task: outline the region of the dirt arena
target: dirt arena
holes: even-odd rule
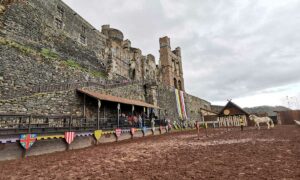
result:
[[[300,179],[300,128],[295,126],[278,126],[271,130],[263,129],[259,131],[247,127],[243,133],[238,128],[229,130],[228,133],[226,129],[209,129],[208,132],[209,137],[205,137],[204,129],[201,133],[201,139],[198,140],[195,131],[183,132],[131,140],[115,143],[105,144],[83,149],[32,157],[21,160],[8,161],[0,162],[1,179],[116,179],[229,179]]]

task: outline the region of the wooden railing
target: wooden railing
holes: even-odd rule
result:
[[[65,115],[48,116],[34,115],[4,114],[0,114],[0,135],[11,135],[33,133],[41,134],[62,133],[68,131],[82,132],[87,131],[93,131],[97,129],[108,130],[112,130],[118,127],[117,118],[99,118],[99,128],[97,119],[87,119],[83,117],[77,117]],[[128,123],[125,119],[119,121],[119,127],[123,128],[138,127],[140,126],[137,124],[133,125]],[[145,118],[144,123],[145,126],[150,127],[150,120]],[[156,125],[161,125],[162,121],[160,120],[156,120]]]

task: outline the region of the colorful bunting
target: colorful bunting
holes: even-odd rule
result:
[[[118,127],[115,131],[116,136],[119,137],[121,136],[122,130],[119,128]]]
[[[64,136],[67,143],[70,144],[72,143],[75,137],[75,132],[65,132],[65,136]]]
[[[101,138],[102,134],[102,130],[96,130],[95,132],[94,130],[94,135],[97,141]]]

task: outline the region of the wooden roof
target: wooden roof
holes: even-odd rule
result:
[[[93,98],[100,100],[108,101],[113,102],[121,103],[130,105],[134,105],[143,107],[147,107],[151,108],[160,109],[160,108],[151,104],[144,102],[136,100],[128,99],[120,97],[105,94],[101,94],[101,93],[88,90],[82,89],[77,89],[78,92],[85,94]]]
[[[218,114],[218,116],[225,116],[224,112],[225,108],[227,110],[229,110],[229,114],[227,115],[247,115],[248,117],[249,113],[247,112],[242,108],[237,105],[231,101],[227,101],[229,102],[222,108]]]

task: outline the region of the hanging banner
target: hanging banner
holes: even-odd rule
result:
[[[185,106],[184,92],[182,91],[180,91],[180,99],[183,115],[184,118],[187,119],[186,107]]]
[[[119,128],[118,127],[115,131],[116,136],[119,137],[121,136],[122,130]]]
[[[75,132],[65,132],[64,136],[67,143],[70,144],[72,143],[75,137]]]
[[[182,112],[180,99],[179,94],[179,90],[177,89],[175,89],[175,97],[176,99],[177,111],[180,119],[184,119],[183,118]]]
[[[37,134],[21,134],[20,137],[20,142],[21,146],[27,150],[28,149],[34,144],[37,138]]]
[[[177,109],[178,114],[180,119],[185,119],[189,118],[187,116],[186,109],[185,105],[184,92],[177,89],[175,89],[175,94]]]
[[[94,137],[95,137],[97,141],[101,138],[102,134],[102,130],[98,130],[94,131]]]

